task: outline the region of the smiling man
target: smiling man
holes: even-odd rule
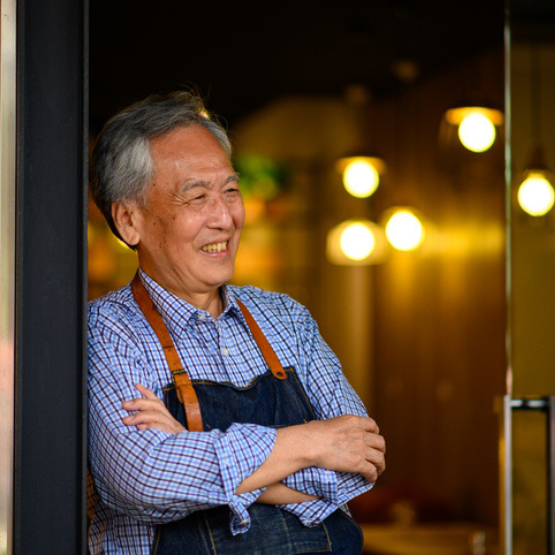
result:
[[[164,288],[192,305],[210,312],[215,319],[222,311],[222,301],[218,287],[233,277],[235,258],[245,214],[236,174],[225,151],[216,138],[207,128],[196,125],[177,128],[162,136],[150,140],[150,152],[155,164],[150,186],[144,202],[132,201],[113,203],[112,216],[121,236],[127,244],[136,246],[141,269]]]
[[[247,554],[362,553],[362,532],[349,516],[345,503],[370,488],[384,468],[385,444],[376,425],[344,377],[339,363],[319,334],[317,326],[305,308],[283,294],[230,285],[244,217],[239,178],[232,166],[230,144],[224,129],[206,115],[200,99],[186,92],[151,97],[122,111],[106,124],[93,154],[92,194],[114,233],[137,252],[139,268],[132,283],[89,304],[89,469],[95,485],[94,506],[89,534],[90,553]]]

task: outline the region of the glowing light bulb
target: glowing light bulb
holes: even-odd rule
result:
[[[361,223],[352,223],[342,231],[340,239],[340,246],[345,256],[353,260],[361,260],[367,257],[373,251],[375,244],[375,239],[373,233],[368,227]]]
[[[410,251],[416,249],[422,242],[424,238],[424,229],[419,219],[411,212],[407,210],[400,210],[393,215],[388,221],[385,228],[385,232],[388,239],[392,246],[399,250],[406,251]]]
[[[483,152],[489,149],[495,141],[496,133],[495,126],[485,114],[477,113],[472,113],[463,119],[459,126],[458,133],[460,141],[466,148],[474,152]]]
[[[356,159],[349,163],[345,169],[343,175],[343,182],[346,190],[352,195],[358,198],[365,198],[371,196],[376,190],[379,184],[379,173],[372,163],[363,159]]]
[[[520,186],[518,192],[518,201],[522,209],[530,215],[537,217],[545,215],[551,210],[555,202],[555,193],[552,185],[541,172],[531,172],[527,178],[523,182]]]

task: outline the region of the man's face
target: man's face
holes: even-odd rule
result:
[[[234,272],[234,265],[245,214],[237,177],[223,148],[215,137],[206,129],[198,125],[176,129],[164,136],[151,140],[151,152],[155,167],[153,179],[147,190],[145,208],[137,207],[137,231],[139,239],[137,245],[140,265],[146,273],[168,290],[198,306],[194,301],[196,297],[216,292],[218,287],[231,278]]]

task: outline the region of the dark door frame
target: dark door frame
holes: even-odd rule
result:
[[[86,327],[85,323],[87,271],[86,256],[88,112],[88,0],[17,0],[17,95],[16,290],[15,462],[13,532],[13,553],[24,555],[51,553],[69,554],[86,553]]]

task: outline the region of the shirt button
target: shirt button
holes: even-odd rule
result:
[[[223,348],[222,350],[222,354],[225,356],[229,356],[229,350],[227,348]]]
[[[199,313],[198,318],[200,320],[204,321],[206,319],[206,315],[203,313]]]

